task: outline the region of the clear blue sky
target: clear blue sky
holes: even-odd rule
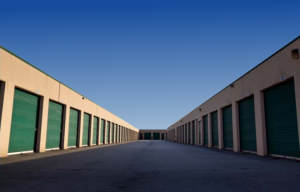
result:
[[[141,0],[137,1],[127,0],[86,1],[70,0],[66,1],[58,0],[45,1],[21,0],[2,0],[0,6],[0,44],[16,54],[106,109],[140,129],[165,129],[275,52],[295,38],[300,35],[300,1],[280,0],[199,0],[195,1],[183,0]]]

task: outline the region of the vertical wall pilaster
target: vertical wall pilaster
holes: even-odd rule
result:
[[[39,116],[38,128],[37,135],[36,152],[45,152],[46,145],[47,131],[48,116],[49,104],[49,98],[47,97],[40,97]]]
[[[62,131],[63,129],[62,138],[62,149],[67,149],[68,147],[68,143],[69,127],[69,121],[70,111],[70,107],[71,106],[68,105],[64,106],[63,125]]]
[[[239,130],[239,125],[238,120],[239,122],[238,108],[238,104],[237,102],[233,102],[232,105],[232,117],[233,139],[233,150],[236,152],[240,151],[240,144],[239,140],[240,142],[239,135],[240,137]]]
[[[9,146],[10,132],[11,128],[11,124],[13,108],[14,92],[15,88],[14,85],[7,82],[3,85],[5,85],[5,88],[3,96],[4,98],[2,99],[6,102],[3,103],[2,114],[1,124],[0,135],[0,157],[6,157],[8,152]]]
[[[80,118],[79,123],[79,127],[78,142],[78,147],[82,147],[83,130],[84,115],[84,112],[83,111],[79,111],[79,120]]]
[[[258,91],[254,93],[254,97],[255,113],[255,119],[256,131],[257,149],[257,154],[261,156],[263,156],[267,155],[267,149],[266,134],[265,119],[264,104],[263,93],[259,91]]]

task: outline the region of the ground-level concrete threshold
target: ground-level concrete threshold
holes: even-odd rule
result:
[[[268,157],[262,157],[251,154],[235,153],[231,151],[182,144],[165,141],[137,141],[128,143],[103,147],[93,147],[71,152],[48,152],[44,154],[37,154],[25,156],[16,156],[0,159],[1,163],[0,168],[0,192],[27,191],[82,191],[86,192],[91,191],[187,191],[217,192],[270,191],[279,191],[300,192],[300,162],[298,161]]]

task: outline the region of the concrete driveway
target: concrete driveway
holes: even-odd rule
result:
[[[27,191],[85,191],[152,191],[170,191],[233,192],[251,191],[255,192],[264,191],[275,191],[300,192],[300,162],[291,160],[268,157],[262,157],[251,154],[235,153],[231,151],[182,144],[165,141],[137,141],[128,143],[102,147],[89,147],[64,151],[48,152],[41,154],[19,155],[1,159],[0,172],[0,192]]]

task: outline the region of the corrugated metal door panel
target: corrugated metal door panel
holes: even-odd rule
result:
[[[188,135],[187,128],[187,124],[185,124],[185,143],[188,143]]]
[[[99,118],[98,117],[94,117],[93,126],[93,144],[97,144],[98,133],[99,131],[98,129],[99,125],[98,127],[99,122]]]
[[[105,137],[105,120],[101,119],[101,133],[100,142],[102,145]]]
[[[212,144],[214,147],[218,147],[219,146],[218,137],[218,114],[216,110],[215,112],[211,113],[211,117],[212,131]]]
[[[208,116],[207,115],[203,117],[203,122],[204,136],[204,145],[207,146],[208,144]]]
[[[232,106],[228,106],[228,107],[223,108],[223,132],[224,148],[228,148],[232,149],[233,147],[233,138],[232,121]]]
[[[241,150],[243,150],[255,152],[257,151],[256,142],[256,137],[255,118],[254,102],[254,98],[253,96],[251,97],[240,102],[239,102],[238,106],[239,110],[239,119],[240,139],[240,144]]]
[[[38,126],[39,101],[39,97],[18,89],[15,89],[15,92],[13,104],[13,110],[11,128],[9,146],[8,153],[27,151],[33,151],[35,147],[36,141],[36,134]]]
[[[269,90],[265,91],[264,95],[265,109],[265,115],[267,135],[267,139],[268,153],[272,154],[295,157],[299,157],[299,144],[298,131],[296,111],[295,90],[294,85],[294,81],[290,81]]]
[[[110,138],[112,142],[113,144],[114,142],[114,131],[115,125],[116,124],[112,123],[112,131],[111,138]]]
[[[85,113],[84,114],[84,121],[83,128],[82,141],[82,145],[88,145],[89,138],[90,122],[90,115]]]
[[[151,133],[144,133],[144,140],[151,140]]]
[[[188,124],[188,142],[186,143],[190,144],[191,137],[190,132],[190,127],[191,129],[190,124],[189,122]]]
[[[106,143],[110,143],[109,136],[110,138],[110,123],[111,122],[107,121],[107,125],[106,136]]]
[[[160,133],[153,133],[153,140],[160,140]]]
[[[163,133],[161,134],[162,140],[164,140],[164,134]]]
[[[77,145],[78,131],[78,123],[79,115],[79,111],[71,108],[70,110],[69,125],[68,143],[68,146],[71,147],[75,146]]]
[[[48,117],[47,130],[46,145],[46,149],[56,148],[60,148],[62,131],[63,111],[63,105],[57,103],[52,101],[49,102]]]
[[[195,129],[195,121],[193,121],[192,124],[192,130],[193,140],[193,144],[195,144],[195,136],[196,138]]]

